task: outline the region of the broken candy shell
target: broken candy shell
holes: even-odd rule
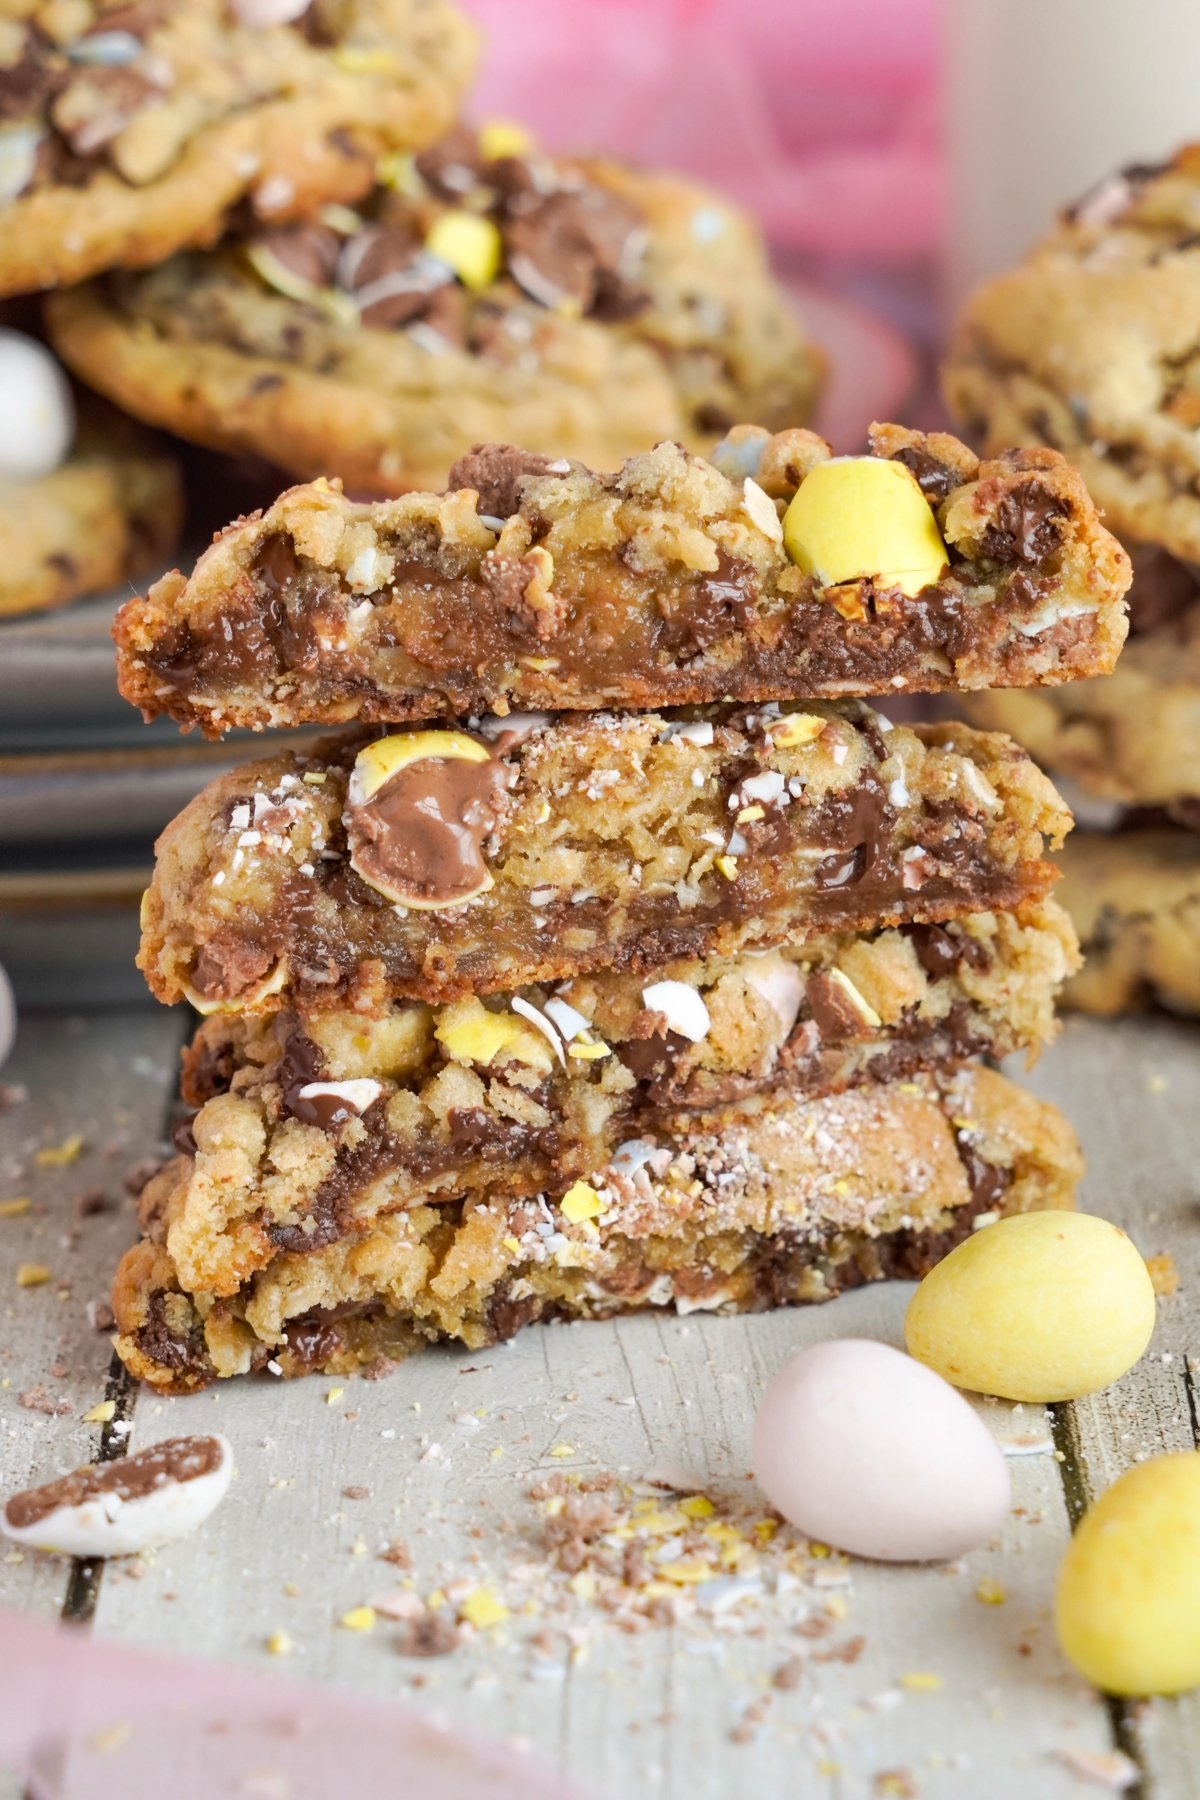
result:
[[[915,477],[903,464],[869,456],[836,458],[819,464],[808,473],[787,509],[783,523],[785,549],[791,561],[826,587],[870,577],[882,588],[896,588],[910,598],[938,579],[949,558],[933,513]]]
[[[16,1494],[6,1502],[0,1525],[9,1539],[38,1549],[84,1558],[132,1555],[188,1534],[206,1521],[226,1494],[233,1469],[233,1449],[222,1435],[171,1438],[125,1458],[88,1465],[51,1483]]]

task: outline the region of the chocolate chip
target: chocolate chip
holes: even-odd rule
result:
[[[1036,563],[1043,561],[1059,548],[1063,535],[1063,521],[1069,509],[1066,502],[1035,480],[1007,492],[1000,501],[994,519],[985,530],[979,547],[982,554],[1001,564]]]
[[[458,200],[476,185],[482,168],[476,132],[460,124],[434,145],[416,155],[415,164],[419,175],[438,197],[451,201]]]
[[[478,512],[492,517],[509,518],[520,510],[521,484],[526,477],[546,475],[553,468],[550,458],[509,445],[476,444],[453,464],[449,471],[447,489],[449,493],[470,487],[478,493]]]
[[[322,289],[332,285],[341,252],[341,240],[335,232],[319,225],[297,224],[259,233],[250,242],[257,248],[267,253],[286,270],[313,288]]]
[[[641,223],[639,214],[619,197],[593,187],[556,191],[514,208],[504,227],[507,266],[514,279],[533,299],[551,307],[566,299],[574,299],[585,313],[592,309],[605,285],[602,277],[619,278],[629,242]]]

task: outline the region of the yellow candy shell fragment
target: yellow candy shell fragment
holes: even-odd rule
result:
[[[1088,1510],[1067,1551],[1060,1569],[1056,1598],[1056,1625],[1063,1653],[1090,1682],[1110,1693],[1130,1696],[1171,1695],[1200,1685],[1200,1453],[1186,1452],[1154,1458],[1128,1470]]]
[[[1079,1397],[1107,1387],[1136,1363],[1148,1345],[1155,1324],[1155,1295],[1145,1263],[1129,1238],[1113,1224],[1091,1215],[1056,1210],[1012,1216],[981,1229],[955,1249],[925,1277],[910,1303],[904,1329],[909,1353],[959,1387],[1025,1402],[1050,1402]]]
[[[478,145],[481,156],[486,162],[508,157],[524,158],[530,155],[535,149],[535,141],[532,135],[524,126],[508,119],[496,119],[483,123],[479,130]]]
[[[454,210],[441,215],[432,226],[425,240],[425,250],[451,268],[466,287],[478,291],[487,288],[497,277],[502,263],[502,243],[498,229],[491,220],[477,214]]]
[[[374,740],[357,754],[353,772],[353,800],[357,805],[366,802],[402,769],[416,761],[433,759],[487,762],[492,754],[486,744],[462,732],[430,730],[395,734]]]
[[[883,588],[896,588],[910,598],[938,579],[949,558],[933,513],[914,476],[903,464],[869,456],[836,458],[816,465],[806,476],[783,516],[784,545],[791,561],[827,587],[869,577]]]

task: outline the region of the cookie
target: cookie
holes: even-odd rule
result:
[[[1008,731],[1053,773],[1075,779],[1086,792],[1128,806],[1166,809],[1200,824],[1200,581],[1190,568],[1163,551],[1133,546],[1134,582],[1130,595],[1131,636],[1113,674],[1053,690],[984,693],[964,701],[964,712],[981,726]]]
[[[49,312],[59,350],[85,380],[141,418],[218,449],[262,455],[298,479],[336,475],[360,496],[445,486],[451,467],[475,442],[509,438],[532,450],[608,468],[666,438],[701,448],[741,418],[776,428],[810,417],[821,361],[803,336],[790,303],[773,281],[757,227],[726,202],[685,180],[613,163],[515,153],[514,128],[459,128],[431,150],[403,161],[359,208],[327,207],[313,223],[235,234],[216,252],[183,254],[144,274],[116,276],[58,298]]]
[[[373,1018],[347,1008],[258,1016],[215,1015],[204,1022],[184,1057],[183,1095],[200,1110],[175,1135],[189,1163],[181,1178],[149,1185],[142,1211],[143,1228],[164,1242],[186,1289],[229,1296],[280,1251],[320,1249],[393,1210],[433,1201],[526,1196],[603,1169],[623,1144],[673,1130],[764,1090],[806,1098],[952,1068],[977,1055],[1034,1054],[1054,1033],[1054,994],[1078,959],[1066,914],[1049,901],[1013,915],[977,914],[958,922],[845,936],[736,957],[676,961],[643,977],[599,975],[484,1001],[471,997],[436,1008],[401,1000]]]
[[[1103,182],[1067,213],[1021,266],[984,285],[967,303],[944,367],[943,387],[951,411],[975,439],[992,448],[1014,441],[1050,444],[1063,452],[1080,471],[1110,525],[1123,537],[1159,545],[1180,558],[1200,563],[1200,362],[1195,325],[1200,308],[1200,145],[1190,145],[1166,164],[1129,168]]]
[[[480,446],[451,470],[451,492],[356,503],[325,481],[289,491],[271,508],[223,532],[187,580],[176,572],[122,609],[115,626],[121,692],[149,717],[164,713],[214,735],[227,728],[410,719],[511,707],[601,708],[1055,683],[1109,670],[1124,638],[1128,556],[1102,526],[1077,474],[1053,451],[1014,451],[983,465],[954,438],[875,426],[871,456],[836,459],[812,432],[736,430],[707,462],[666,443],[606,476],[504,446]]]
[[[448,127],[475,61],[474,32],[443,0],[286,0],[22,0],[0,22],[0,296],[76,283],[107,268],[152,266],[187,245],[215,242],[232,211],[245,199],[254,217],[271,224],[308,216],[323,203],[357,199],[371,187],[379,157],[431,143]]]
[[[1059,893],[1078,930],[1086,957],[1082,968],[1067,985],[1064,1003],[1087,1012],[1111,1017],[1156,1003],[1182,1014],[1200,1015],[1200,834],[1183,830],[1134,828],[1109,834],[1078,832],[1062,858],[1063,879]]]
[[[263,1012],[349,1003],[366,1013],[402,996],[439,1002],[609,969],[641,971],[677,957],[717,955],[805,936],[1011,908],[1044,897],[1056,876],[1044,850],[1060,843],[1071,819],[1048,780],[1010,740],[957,725],[893,726],[860,701],[796,711],[716,709],[708,716],[570,714],[481,720],[471,730],[403,731],[365,741],[353,732],[307,757],[285,752],[223,774],[192,801],[158,840],[155,874],[144,900],[140,967],[156,997],[168,1004],[186,997],[203,1012]]]
[[[5,404],[0,426],[0,616],[43,611],[158,570],[177,545],[184,511],[180,471],[172,455],[144,429],[117,414],[103,402],[86,399],[78,418],[69,386],[49,351],[34,339],[10,330],[0,330],[0,386]]]
[[[148,1237],[125,1254],[113,1294],[118,1353],[133,1374],[165,1391],[181,1392],[268,1365],[276,1373],[344,1372],[445,1337],[481,1348],[540,1318],[609,1316],[649,1307],[736,1312],[825,1299],[868,1280],[920,1276],[987,1215],[1070,1205],[1082,1165],[1074,1134],[1056,1109],[1023,1093],[995,1073],[972,1066],[947,1077],[881,1084],[814,1101],[763,1098],[669,1137],[632,1143],[590,1181],[553,1186],[533,1198],[455,1201],[389,1213],[366,1231],[313,1250],[283,1250],[228,1296],[188,1292],[166,1246]],[[168,1218],[188,1171],[185,1158],[156,1178],[154,1212]]]

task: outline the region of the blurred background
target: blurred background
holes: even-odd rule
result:
[[[950,315],[974,282],[1016,258],[1062,206],[1114,166],[1157,159],[1195,133],[1194,72],[1200,52],[1200,12],[1190,0],[933,0],[848,0],[833,8],[808,0],[599,0],[463,0],[486,36],[481,78],[468,104],[473,119],[520,118],[549,149],[597,149],[691,173],[725,192],[762,221],[776,267],[830,368],[817,426],[842,450],[856,449],[872,416],[928,427],[944,423],[935,388],[936,356]],[[245,740],[212,745],[180,738],[167,720],[146,728],[114,691],[109,624],[120,595],[106,594],[68,607],[0,622],[0,948],[21,996],[54,1003],[146,998],[132,966],[137,904],[157,831],[206,780],[247,754]],[[183,446],[190,519],[178,561],[185,565],[220,523],[271,496],[283,480]]]

